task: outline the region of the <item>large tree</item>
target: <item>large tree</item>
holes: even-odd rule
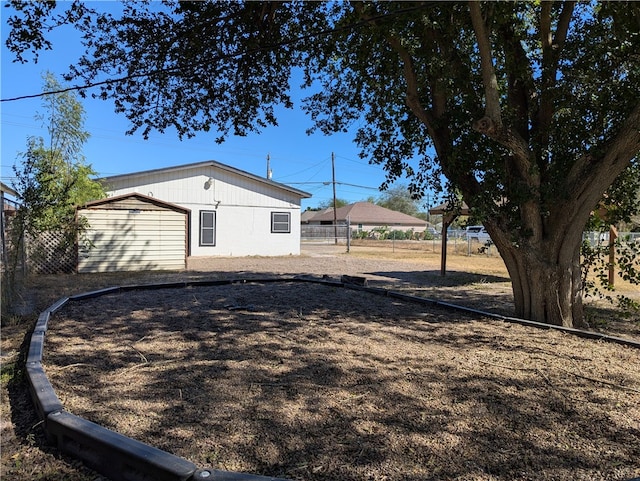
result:
[[[70,78],[85,84],[104,82],[98,95],[109,100],[145,135],[174,126],[180,136],[216,129],[220,140],[231,133],[241,135],[276,122],[274,106],[292,106],[288,85],[293,69],[302,69],[311,92],[305,104],[317,128],[329,133],[346,129],[355,121],[359,127],[356,137],[365,157],[386,167],[390,182],[404,174],[409,177],[412,193],[420,194],[429,183],[446,175],[450,191],[456,190],[484,221],[511,275],[517,316],[568,326],[582,323],[580,256],[581,234],[591,212],[640,151],[640,4],[632,2],[542,2],[339,2],[321,3],[237,2],[129,3],[116,16],[93,12],[76,2],[60,16],[50,3],[15,3],[8,45],[19,55],[48,46],[44,26],[72,22],[84,33],[87,52],[70,71]]]

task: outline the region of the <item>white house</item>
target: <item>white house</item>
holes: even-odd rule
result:
[[[189,210],[187,230],[187,256],[239,256],[258,255],[265,256],[298,255],[300,251],[300,208],[302,199],[312,197],[308,193],[215,161],[206,161],[196,163],[108,177],[101,179],[109,196],[119,196],[136,193]]]

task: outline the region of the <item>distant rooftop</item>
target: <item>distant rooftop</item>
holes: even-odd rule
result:
[[[346,222],[348,218],[351,224],[366,224],[387,225],[391,226],[396,225],[408,225],[412,226],[421,225],[428,225],[425,220],[396,211],[379,206],[369,202],[357,202],[336,209],[336,213],[335,217],[338,222]],[[321,222],[333,221],[334,217],[333,208],[322,211],[316,212],[317,213],[306,221]]]

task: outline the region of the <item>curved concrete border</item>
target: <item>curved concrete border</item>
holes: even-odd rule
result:
[[[43,369],[42,362],[45,335],[51,315],[71,301],[79,301],[112,293],[140,290],[253,283],[296,282],[306,282],[353,289],[432,306],[437,306],[537,328],[552,329],[586,338],[612,342],[640,349],[640,341],[609,336],[592,332],[535,322],[464,307],[449,303],[405,294],[381,288],[367,287],[365,278],[345,276],[339,282],[307,276],[285,277],[225,280],[194,281],[113,287],[62,298],[40,314],[32,334],[26,362],[27,377],[32,398],[43,425],[48,441],[56,445],[60,451],[72,455],[96,471],[115,481],[284,481],[284,479],[209,469],[200,469],[194,464],[182,458],[127,437],[65,411]]]

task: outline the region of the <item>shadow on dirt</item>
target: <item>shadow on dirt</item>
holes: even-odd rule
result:
[[[421,286],[439,286],[446,287],[467,286],[477,284],[485,284],[509,282],[510,278],[491,275],[477,274],[458,271],[448,271],[445,276],[441,276],[439,270],[426,270],[424,271],[378,271],[365,273],[365,275],[369,275],[394,279],[403,283],[411,284]]]
[[[620,355],[624,348],[567,339],[542,331],[488,321],[445,310],[336,287],[299,283],[251,284],[126,292],[69,304],[56,314],[48,335],[47,355],[53,384],[80,415],[202,465],[294,479],[360,481],[364,479],[417,480],[434,479],[577,479],[622,479],[640,466],[640,431],[623,420],[639,396],[623,396],[612,386],[582,383],[556,367],[578,362],[595,378],[606,375],[598,371],[597,350],[613,349],[604,357]],[[615,371],[613,365],[605,367],[618,385],[634,386],[637,380],[629,369]],[[587,343],[590,347],[589,356],[574,356]]]

